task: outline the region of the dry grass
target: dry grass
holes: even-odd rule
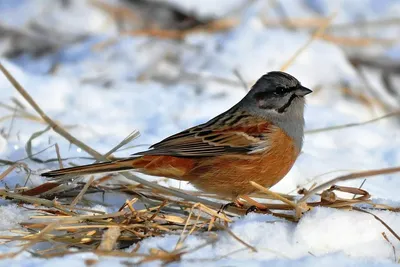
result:
[[[251,251],[258,251],[252,245],[248,244],[237,236],[228,228],[233,218],[246,214],[246,209],[225,211],[196,202],[184,200],[175,195],[157,191],[142,185],[133,186],[123,185],[102,185],[102,183],[93,183],[93,177],[85,184],[75,183],[66,190],[63,184],[47,183],[34,188],[18,187],[13,189],[1,188],[0,195],[4,198],[15,202],[29,210],[32,215],[30,221],[21,223],[22,230],[14,230],[14,235],[0,237],[4,242],[19,241],[22,247],[18,252],[3,256],[13,257],[24,251],[28,251],[36,244],[44,242],[52,244],[51,248],[41,251],[35,251],[36,256],[45,258],[61,256],[77,252],[69,248],[75,248],[82,252],[89,251],[99,255],[136,257],[140,263],[156,260],[167,262],[179,260],[182,255],[191,251],[185,248],[185,241],[189,235],[207,235],[210,240],[204,246],[214,243],[223,232],[230,235],[245,248]],[[261,192],[257,196],[257,202],[249,198],[244,199],[249,205],[258,204],[264,208],[253,212],[266,213],[294,222],[298,222],[305,213],[317,206],[368,213],[383,224],[394,237],[400,238],[385,222],[371,212],[375,209],[399,212],[398,208],[374,204],[367,191],[356,188],[330,185],[339,181],[400,171],[400,167],[352,174],[332,180],[309,191],[304,189],[298,195],[291,196],[290,200],[255,183],[251,183]],[[117,212],[111,213],[90,209],[78,204],[84,195],[99,192],[131,194],[131,199],[126,201]],[[148,254],[135,253],[141,240],[150,237],[167,235],[180,235],[174,251],[153,250]],[[336,192],[348,192],[349,198],[339,198]],[[221,201],[208,195],[209,201],[221,205]],[[135,249],[131,251],[121,250],[136,244]],[[14,166],[0,175],[5,178]],[[315,201],[306,201],[312,196]],[[302,193],[304,198],[299,199]],[[363,204],[362,208],[357,204]]]

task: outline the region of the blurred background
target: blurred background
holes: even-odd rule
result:
[[[243,97],[254,81],[267,72],[284,68],[315,92],[309,98],[306,114],[307,131],[351,123],[361,123],[390,113],[388,118],[363,125],[332,131],[324,130],[306,134],[303,154],[287,178],[276,186],[276,190],[287,193],[300,187],[334,177],[342,172],[393,166],[400,163],[399,118],[395,116],[400,104],[399,73],[400,2],[395,0],[354,0],[350,1],[306,0],[226,0],[222,1],[134,0],[15,0],[0,2],[0,53],[1,61],[49,115],[90,146],[104,154],[135,130],[139,130],[142,136],[116,152],[116,156],[127,156],[169,135],[198,123],[204,122],[230,107]],[[54,144],[59,144],[62,157],[76,164],[87,163],[86,154],[50,130],[33,138],[30,152],[24,147],[34,133],[45,129],[46,125],[31,109],[4,77],[0,74],[0,157],[4,162],[22,159],[35,152],[41,161],[32,161],[32,183],[43,182],[38,174],[41,170],[56,168]],[[389,175],[366,183],[365,187],[377,196],[388,195],[400,201],[400,196],[391,189],[400,184]],[[167,181],[171,185],[178,185],[173,181]]]

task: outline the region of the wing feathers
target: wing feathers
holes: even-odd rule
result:
[[[134,155],[166,155],[188,157],[217,156],[232,153],[250,153],[255,149],[259,150],[263,147],[267,147],[268,143],[268,139],[267,134],[273,131],[276,127],[261,118],[255,117],[243,111],[239,112],[236,110],[229,110],[208,122],[173,135],[151,146],[149,151],[140,152]]]

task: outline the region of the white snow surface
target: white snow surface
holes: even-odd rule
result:
[[[285,61],[310,38],[310,32],[264,27],[258,17],[260,12],[273,16],[273,11],[266,7],[265,1],[254,1],[244,6],[244,1],[222,1],[215,5],[213,1],[168,1],[204,16],[221,17],[243,5],[240,25],[227,32],[211,34],[198,33],[187,36],[183,43],[140,37],[119,37],[116,42],[99,49],[94,46],[115,35],[115,28],[106,24],[108,18],[85,1],[75,0],[73,10],[66,14],[59,8],[50,8],[47,1],[33,0],[21,1],[8,5],[0,4],[0,16],[5,22],[23,28],[27,25],[25,19],[42,14],[41,20],[53,18],[53,26],[61,32],[66,30],[93,34],[88,40],[67,47],[54,54],[37,59],[27,55],[11,60],[0,58],[2,63],[28,91],[49,116],[67,126],[72,134],[104,154],[134,130],[139,130],[142,135],[131,144],[138,146],[117,152],[117,156],[127,156],[171,134],[207,120],[229,108],[246,94],[233,72],[236,68],[249,84],[266,72],[279,69]],[[252,252],[223,232],[217,234],[221,237],[216,243],[184,256],[181,261],[170,266],[394,266],[398,263],[400,243],[384,226],[370,215],[358,212],[316,207],[296,224],[267,215],[250,214],[233,222],[230,229],[246,242],[257,248],[258,252]],[[400,134],[398,122],[393,118],[357,127],[306,135],[303,152],[288,175],[272,189],[284,193],[294,193],[297,188],[309,187],[315,182],[319,183],[348,172],[395,166],[400,164]],[[339,89],[343,83],[362,88],[363,84],[360,77],[347,60],[343,49],[331,43],[316,40],[297,58],[287,71],[295,76],[308,88],[321,88],[309,96],[305,117],[307,130],[367,120],[383,114],[382,110],[369,108],[356,101],[345,98]],[[391,17],[400,10],[399,1],[331,1],[282,1],[288,15],[295,17],[330,14],[338,10],[337,22],[352,22],[358,15],[369,20]],[[0,159],[15,161],[26,157],[25,144],[33,133],[45,129],[47,125],[25,119],[0,120]],[[23,252],[16,258],[0,260],[0,266],[85,266],[85,259],[99,259],[97,266],[125,266],[126,261],[134,263],[135,259],[100,257],[90,253],[75,254],[61,258],[40,259]],[[363,186],[377,201],[395,206],[400,204],[400,175],[394,174],[368,179]],[[33,141],[33,153],[49,148],[37,156],[42,159],[55,158],[54,142],[59,144],[62,157],[82,157],[87,155],[50,130]],[[18,229],[18,222],[30,220],[26,210],[8,201],[2,200],[0,208],[0,235],[5,235],[11,228]],[[179,236],[171,235],[146,239],[141,242],[140,252],[148,252],[151,247],[172,251]],[[28,111],[35,113],[4,77],[0,75],[0,103],[11,103],[14,97],[24,103]],[[27,185],[39,185],[45,181],[38,173],[58,167],[57,163],[40,164],[28,161],[34,171]],[[395,232],[400,233],[400,215],[393,212],[375,211]],[[12,187],[25,182],[25,172],[18,170],[5,177],[0,183]],[[113,210],[125,202],[125,195],[105,197],[105,204],[95,209]],[[187,247],[195,247],[207,241],[207,236],[189,236],[185,243]],[[169,179],[164,185],[193,189],[190,185]],[[19,249],[12,243],[0,245],[0,252],[10,252]],[[396,37],[397,29],[381,31],[378,35]],[[72,13],[74,18],[68,20],[69,28],[59,19]],[[359,186],[362,180],[340,183],[350,186]],[[82,164],[92,162],[83,159],[72,159],[73,163]],[[54,75],[47,72],[55,62],[58,66]],[[13,112],[1,109],[0,118]],[[149,78],[163,76],[167,83]],[[153,262],[145,266],[158,266],[161,262]],[[222,82],[215,78],[225,79],[233,82]],[[0,166],[1,174],[8,166]],[[391,243],[383,238],[384,231]]]

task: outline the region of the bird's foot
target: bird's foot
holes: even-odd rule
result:
[[[219,213],[225,210],[230,207],[243,208],[244,206],[244,204],[238,201],[232,201],[234,202],[229,202],[225,204],[222,204],[221,207],[218,212]]]
[[[271,212],[268,208],[263,205],[253,205],[249,207],[246,211],[246,215],[250,213],[263,213],[263,214],[267,213],[271,213]]]
[[[239,198],[237,198],[232,202],[228,202],[230,203],[223,204],[218,212],[219,213],[227,209],[227,208],[232,206],[233,207],[240,208],[244,208],[244,203],[239,200]]]

